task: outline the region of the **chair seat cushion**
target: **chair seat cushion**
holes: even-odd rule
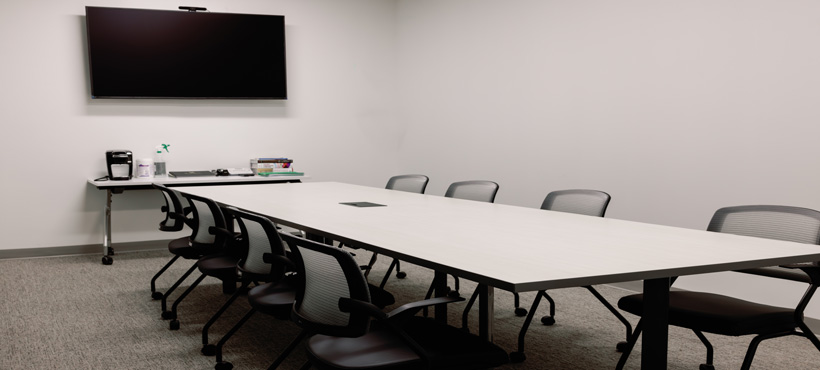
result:
[[[189,237],[186,236],[181,238],[175,239],[168,243],[168,247],[169,251],[173,254],[178,255],[186,259],[197,259],[201,257],[200,251],[194,248],[189,245]]]
[[[308,353],[314,365],[321,369],[416,369],[421,367],[423,361],[400,336],[375,322],[368,333],[359,338],[346,338],[315,335],[308,341]],[[502,348],[454,327],[438,323],[432,318],[412,317],[402,326],[406,333],[423,348],[430,357],[432,367],[438,369],[480,369],[496,367],[508,362],[507,354]]]
[[[386,330],[380,330],[374,326],[368,333],[360,337],[354,338],[335,337],[323,335],[315,335],[310,338],[307,344],[307,351],[312,364],[319,369],[368,369],[372,368],[397,370],[404,369],[416,369],[421,367],[421,359],[404,343],[400,337]]]
[[[273,316],[279,319],[288,320],[295,300],[295,290],[292,285],[285,282],[280,282],[276,283],[267,283],[251,288],[248,293],[248,300],[250,305],[259,311]]]
[[[199,271],[204,274],[222,279],[236,279],[236,268],[239,260],[237,257],[225,254],[217,254],[203,257],[198,260],[197,264]]]
[[[793,310],[785,308],[765,305],[712,293],[684,291],[670,291],[669,324],[711,333],[734,336],[784,332],[792,330],[796,327]],[[621,298],[618,303],[618,307],[633,314],[641,315],[643,308],[643,294],[637,294]]]

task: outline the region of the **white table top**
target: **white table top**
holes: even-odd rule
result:
[[[177,185],[191,185],[215,183],[234,183],[232,182],[244,183],[284,181],[299,181],[308,178],[307,176],[284,175],[268,176],[257,176],[217,176],[195,177],[171,177],[133,178],[129,180],[109,180],[97,181],[93,178],[88,178],[88,183],[98,188],[102,189],[114,187],[121,187],[125,188],[134,187],[149,187],[154,183],[172,186]]]
[[[809,245],[620,220],[594,217],[498,204],[493,204],[337,183],[301,183],[303,184],[251,185],[241,187],[217,186],[184,188],[183,192],[210,198],[221,203],[265,215],[282,224],[313,231],[407,261],[457,275],[503,289],[517,292],[658,278],[820,260],[820,246]],[[387,206],[362,208],[338,204],[359,201],[378,203]]]

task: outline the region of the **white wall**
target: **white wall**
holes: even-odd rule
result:
[[[2,249],[10,249],[92,244],[101,243],[104,193],[86,184],[87,178],[102,176],[105,170],[104,154],[107,149],[128,148],[138,157],[150,157],[152,148],[161,143],[170,143],[169,170],[184,170],[247,167],[249,158],[264,156],[287,156],[295,159],[295,169],[306,172],[314,180],[334,180],[381,186],[396,170],[397,131],[394,105],[395,87],[395,4],[389,0],[231,1],[199,0],[194,3],[215,12],[285,14],[289,95],[288,101],[90,100],[84,30],[85,5],[174,10],[180,4],[157,0],[77,0],[43,1],[5,0],[0,3],[0,46],[3,56],[0,66],[0,114],[4,130],[0,140],[3,183]],[[163,197],[156,191],[134,191],[114,196],[113,242],[168,239],[175,236],[156,231]]]
[[[497,202],[537,208],[548,191],[567,188],[590,188],[608,191],[613,197],[607,217],[703,229],[717,207],[745,204],[781,204],[820,209],[820,104],[820,49],[814,47],[820,37],[820,3],[813,1],[737,0],[662,1],[630,0],[545,1],[541,0],[401,0],[398,9],[399,115],[407,128],[400,153],[400,172],[418,172],[430,175],[429,193],[442,194],[451,181],[486,178],[500,183]],[[769,296],[772,291],[799,298],[803,287],[750,285],[711,276],[680,279],[678,287],[731,291],[748,286],[742,297],[765,291],[771,301],[786,304],[781,297]],[[820,318],[820,304],[813,305],[808,315]]]
[[[161,0],[80,1],[76,0],[42,1],[6,0],[0,3],[0,82],[0,118],[5,132],[0,137],[0,165],[4,172],[1,250],[101,243],[103,194],[86,184],[87,177],[104,175],[104,150],[127,147],[143,158],[159,143],[171,143],[170,170],[244,167],[249,157],[282,155],[296,158],[296,167],[315,178],[381,186],[391,174],[416,172],[430,175],[429,194],[442,194],[450,182],[468,179],[492,179],[502,184],[497,202],[536,208],[548,191],[565,188],[602,188],[614,196],[607,217],[702,229],[718,207],[741,204],[785,204],[820,209],[818,161],[820,52],[814,45],[820,37],[819,4],[815,1],[735,0],[666,1],[420,0],[234,0],[200,0],[195,4],[217,12],[284,14],[287,20],[289,101],[90,100],[84,46],[84,5],[168,9],[178,6]],[[114,198],[114,242],[165,239],[170,236],[154,230],[159,219],[160,194],[134,191]],[[745,285],[725,278],[702,277],[682,279],[678,286],[730,290]],[[794,296],[795,286],[773,287],[780,293]],[[820,318],[816,304],[808,314]]]

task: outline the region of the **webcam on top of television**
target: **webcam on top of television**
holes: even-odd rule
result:
[[[184,6],[179,6],[179,9],[182,10],[187,10],[190,12],[203,11],[207,11],[207,9],[203,7]]]

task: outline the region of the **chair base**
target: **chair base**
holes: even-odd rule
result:
[[[216,346],[213,344],[207,344],[202,347],[201,352],[203,355],[208,356],[214,356],[216,353]]]
[[[224,362],[220,362],[215,365],[215,370],[229,370],[233,369],[233,367],[232,363],[222,361]]]
[[[520,363],[525,361],[526,359],[526,355],[522,352],[510,352],[509,356],[511,363]]]

